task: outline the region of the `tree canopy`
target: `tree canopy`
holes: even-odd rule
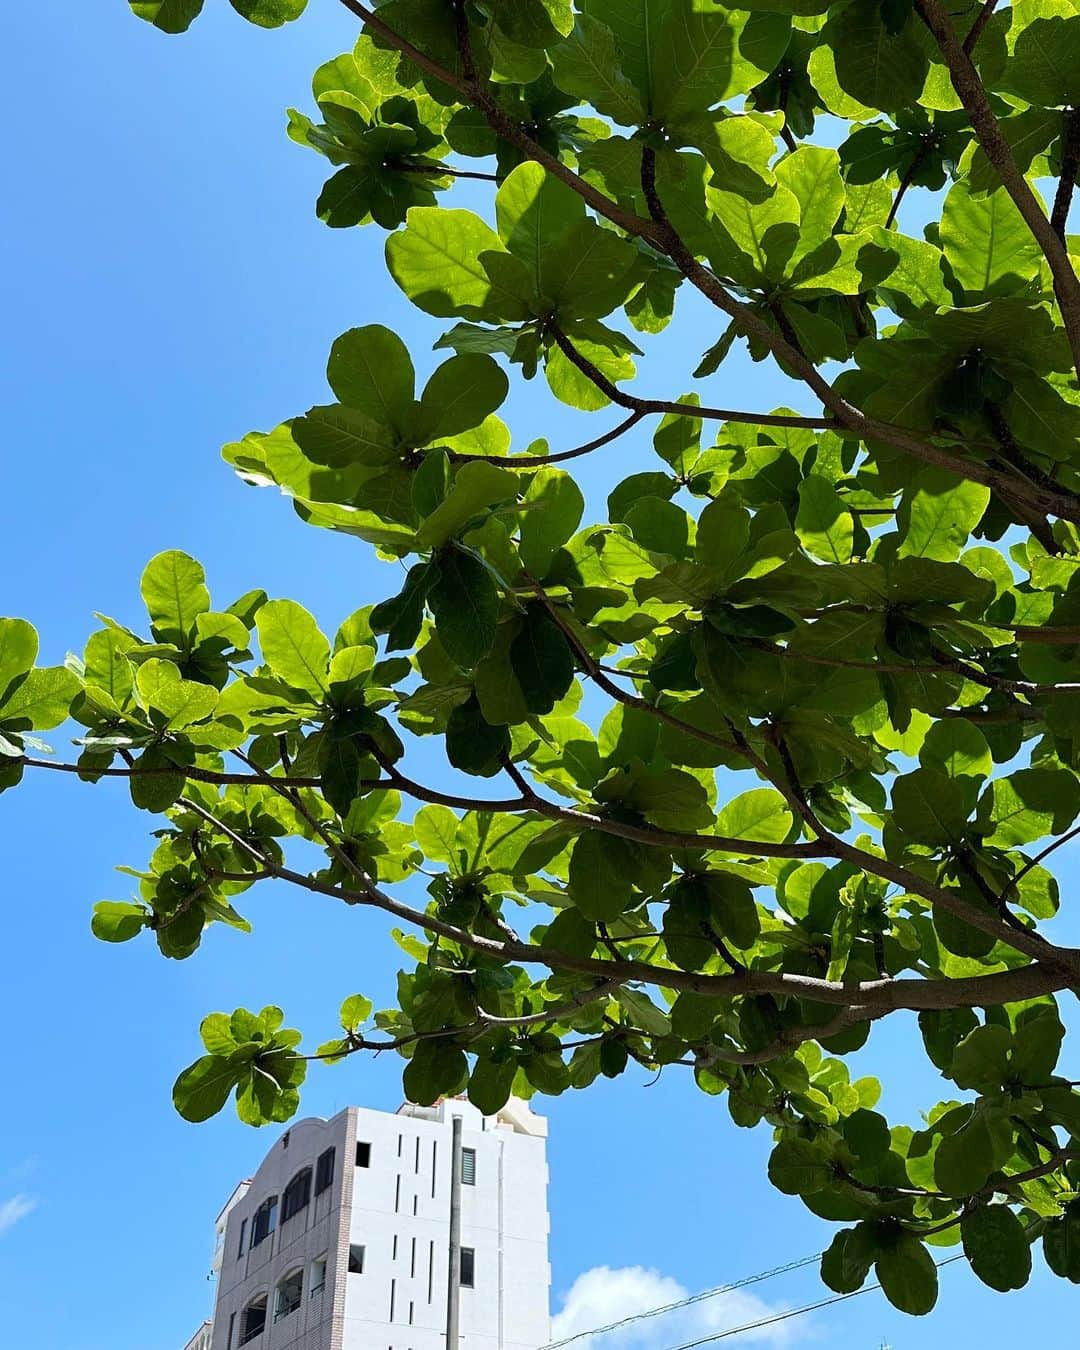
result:
[[[249,894],[267,880],[385,912],[407,961],[391,1010],[350,995],[329,1040],[306,1050],[278,1008],[210,1014],[201,1026],[205,1054],[176,1080],[175,1105],[188,1120],[205,1120],[233,1098],[245,1122],[282,1122],[295,1113],[308,1064],[396,1049],[413,1102],[461,1092],[492,1113],[512,1095],[559,1094],[636,1066],[687,1074],[740,1124],[773,1131],[769,1181],[838,1227],[821,1274],[840,1293],[875,1275],[897,1308],[925,1314],[936,1302],[935,1248],[960,1245],[977,1276],[998,1291],[1024,1285],[1037,1241],[1052,1272],[1080,1283],[1080,1093],[1058,1061],[1065,1033],[1056,998],[1080,987],[1080,950],[1054,939],[1060,896],[1050,856],[1080,833],[1080,243],[1066,228],[1080,160],[1080,0],[739,0],[340,0],[358,19],[358,44],[315,72],[313,111],[289,113],[289,136],[330,161],[317,215],[331,227],[373,225],[386,233],[386,266],[408,302],[447,325],[421,375],[389,321],[347,331],[329,352],[327,401],[225,447],[224,457],[247,483],[278,486],[304,522],[357,539],[387,561],[387,585],[327,636],[301,605],[257,591],[215,607],[200,563],[174,550],[153,557],[140,582],[148,619],[140,632],[108,619],[64,667],[39,667],[31,624],[0,620],[0,789],[38,771],[128,779],[133,804],[159,818],[134,898],[97,904],[92,928],[104,941],[153,940],[168,959],[191,957],[211,922],[248,930]],[[851,1075],[845,1056],[873,1062],[873,1023],[901,1012],[948,1094],[910,1125],[885,1120],[876,1078]],[[685,355],[687,392],[639,389],[634,362],[693,290],[716,310],[715,342]],[[542,379],[559,402],[598,416],[595,436],[569,449],[514,432],[499,416],[512,380]],[[803,411],[714,407],[738,397],[731,366],[748,352],[802,399]],[[573,462],[592,454],[610,470],[607,520],[588,523]],[[154,0],[131,9],[167,33],[187,29],[204,0]],[[405,762],[415,737],[438,737],[453,775],[421,783]],[[242,17],[268,28],[299,17],[306,0],[229,0]],[[75,760],[50,759],[36,733],[77,722]],[[488,185],[483,214],[448,204],[462,177]],[[627,448],[652,434],[653,467],[620,478]]]

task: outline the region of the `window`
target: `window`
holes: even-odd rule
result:
[[[315,1176],[315,1195],[320,1194],[331,1186],[334,1177],[335,1149],[331,1148],[321,1154],[317,1160]]]
[[[247,1224],[246,1217],[241,1223],[237,1253],[237,1259],[243,1256],[245,1248],[245,1240]]]
[[[282,1198],[281,1220],[284,1222],[292,1217],[308,1205],[311,1195],[312,1169],[308,1166],[296,1174],[285,1189]]]
[[[228,1327],[226,1346],[226,1350],[233,1350],[233,1340],[236,1318],[236,1314],[234,1311],[230,1316]]]
[[[283,1149],[288,1149],[290,1140],[290,1131],[286,1131],[282,1138],[282,1145]]]
[[[473,1288],[475,1275],[475,1253],[474,1249],[463,1247],[460,1252],[460,1283],[462,1287]]]
[[[276,1293],[274,1320],[276,1322],[296,1311],[300,1306],[302,1301],[303,1281],[303,1270],[301,1268],[292,1272],[279,1282]]]
[[[325,1288],[327,1264],[327,1259],[325,1255],[312,1262],[309,1284],[309,1297],[313,1297]]]
[[[274,1195],[263,1202],[253,1217],[250,1247],[254,1248],[260,1244],[275,1230],[277,1221],[278,1197]]]
[[[461,1156],[461,1180],[463,1185],[476,1186],[476,1151],[472,1148],[463,1148]]]
[[[371,1153],[371,1144],[368,1142],[357,1142],[356,1147],[356,1166],[365,1168],[370,1167]]]
[[[262,1295],[251,1302],[244,1310],[242,1315],[239,1345],[244,1345],[262,1333],[266,1325],[267,1305],[267,1295]]]
[[[350,1244],[348,1262],[348,1273],[353,1274],[362,1274],[364,1270],[365,1248],[363,1245],[355,1244]]]

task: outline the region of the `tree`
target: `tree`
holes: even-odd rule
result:
[[[561,1093],[628,1068],[684,1066],[740,1125],[772,1128],[771,1182],[841,1228],[823,1260],[822,1278],[838,1292],[860,1288],[872,1267],[894,1305],[923,1314],[937,1297],[931,1246],[960,1244],[979,1278],[1000,1291],[1025,1284],[1036,1239],[1054,1273],[1080,1283],[1080,1092],[1057,1068],[1064,1031],[1054,995],[1080,987],[1080,952],[1047,936],[1060,899],[1049,856],[1080,833],[1080,288],[1066,223],[1080,159],[1080,7],[1075,0],[1018,0],[1011,8],[943,0],[577,0],[341,0],[362,26],[356,48],[315,73],[317,120],[293,111],[288,132],[335,166],[317,206],[329,226],[381,226],[389,271],[412,304],[452,323],[436,346],[450,352],[418,392],[411,354],[388,327],[353,328],[333,345],[327,374],[334,400],[224,450],[245,481],[281,487],[306,523],[356,537],[408,569],[400,591],[347,617],[331,641],[301,606],[257,592],[215,610],[197,561],[165,551],[143,573],[147,632],[108,621],[65,668],[38,668],[33,627],[13,618],[0,627],[0,788],[35,770],[128,779],[134,805],[164,818],[135,900],[98,904],[92,927],[107,942],[151,934],[166,958],[190,957],[210,922],[248,928],[234,903],[265,880],[383,911],[408,927],[398,1008],[376,1013],[363,995],[345,999],[335,1037],[307,1055],[278,1008],[210,1014],[201,1027],[206,1054],[177,1078],[174,1102],[188,1120],[207,1119],[231,1097],[249,1124],[289,1119],[309,1062],[395,1048],[412,1101],[463,1091],[487,1113],[514,1094]],[[630,391],[638,343],[662,333],[687,289],[712,303],[720,332],[693,374],[713,378],[738,344],[800,384],[811,413],[730,409]],[[879,1083],[851,1077],[842,1057],[866,1044],[874,1021],[913,1011],[926,1055],[957,1092],[909,1129],[875,1112]],[[510,370],[582,411],[618,410],[588,443],[554,452],[542,438],[519,452],[500,417]],[[607,522],[582,526],[584,499],[567,464],[592,453],[613,461],[623,438],[653,424],[656,466],[612,483]],[[403,765],[406,742],[438,736],[456,773],[494,781],[470,794],[417,782]],[[188,27],[203,0],[154,0],[131,8],[169,33]],[[47,759],[35,735],[73,718],[83,729],[76,763]],[[230,0],[243,17],[269,28],[299,16],[305,0]],[[490,218],[439,203],[463,176],[491,183]],[[920,239],[899,230],[900,205],[914,188],[939,211]],[[823,114],[849,123],[838,151],[810,140]],[[1049,212],[1035,183],[1057,179]]]

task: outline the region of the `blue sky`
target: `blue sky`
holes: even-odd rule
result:
[[[334,0],[313,0],[305,20],[279,33],[255,31],[216,0],[186,38],[169,39],[129,17],[126,3],[9,5],[3,21],[12,134],[3,215],[5,494],[0,611],[33,619],[50,662],[81,646],[97,609],[138,624],[138,574],[160,548],[184,548],[205,562],[214,595],[226,603],[254,585],[302,601],[328,625],[391,591],[393,578],[366,546],[304,527],[277,494],[246,489],[218,459],[219,444],[323,400],[325,356],[335,335],[355,324],[382,320],[406,336],[422,370],[440,325],[411,310],[383,271],[381,231],[327,231],[312,213],[324,163],[285,140],[284,106],[306,106],[312,69],[351,43],[356,25]],[[0,802],[6,959],[0,1006],[9,1030],[0,1127],[0,1267],[11,1344],[43,1350],[178,1350],[206,1312],[212,1219],[238,1178],[252,1171],[275,1136],[251,1131],[228,1113],[199,1128],[181,1122],[169,1103],[174,1074],[198,1053],[197,1023],[210,1009],[281,1002],[290,1020],[320,1040],[342,996],[359,989],[388,1004],[398,955],[379,919],[267,888],[252,905],[253,938],[216,929],[192,961],[167,964],[147,942],[107,948],[88,934],[91,903],[127,892],[113,865],[144,862],[151,820],[131,807],[123,787],[33,776]],[[540,1104],[551,1120],[554,1310],[574,1286],[562,1325],[575,1329],[821,1250],[829,1233],[796,1202],[773,1193],[763,1174],[769,1135],[734,1129],[723,1102],[705,1097],[672,1070],[654,1087],[635,1077]],[[1046,1276],[1039,1257],[1030,1287],[1006,1298],[981,1289],[959,1263],[943,1273],[943,1297],[930,1319],[907,1321],[870,1293],[758,1343],[943,1348],[965,1333],[992,1345],[1055,1328],[1073,1307],[1070,1287]],[[352,1101],[392,1110],[399,1102],[399,1060],[318,1070],[305,1090],[305,1111],[326,1115]],[[875,1029],[872,1059],[893,1071],[884,1104],[900,1118],[938,1099],[909,1024]],[[641,387],[673,396],[719,330],[713,318],[688,302],[666,350],[645,362]],[[778,1278],[690,1325],[714,1328],[822,1295],[813,1269]],[[540,382],[515,394],[510,422],[527,441],[543,426],[556,448],[575,443],[582,419],[555,405]],[[744,362],[709,387],[710,401],[765,408],[798,397],[780,376]],[[646,443],[582,469],[599,518],[607,485],[648,460]],[[686,1320],[627,1343],[655,1350],[688,1338]]]

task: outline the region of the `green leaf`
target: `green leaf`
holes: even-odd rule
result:
[[[398,335],[380,324],[350,329],[332,345],[327,371],[329,384],[340,402],[363,413],[377,425],[403,433],[412,418],[415,389],[413,364],[407,348]]]
[[[22,619],[10,618],[0,618],[0,705],[5,694],[16,680],[24,676],[33,668],[38,650],[38,635],[32,625]]]
[[[133,939],[147,926],[150,916],[145,907],[132,903],[103,901],[95,904],[91,926],[93,934],[101,940],[112,943],[121,943]]]
[[[129,779],[129,790],[133,802],[138,808],[158,813],[163,812],[173,805],[183,792],[187,781],[185,775],[164,747],[152,743],[137,757],[133,766],[137,772]]]
[[[1080,15],[1071,0],[1020,0],[1012,6],[1012,23],[1009,34],[1011,51],[1003,73],[1002,85],[1037,107],[1063,107],[1080,103]]]
[[[347,1031],[354,1031],[367,1022],[371,1015],[373,1008],[371,1000],[362,995],[357,994],[347,997],[341,1005],[340,1014],[340,1024]]]
[[[517,1069],[517,1061],[513,1059],[497,1062],[487,1058],[479,1058],[470,1075],[467,1093],[469,1101],[486,1116],[496,1115],[511,1097],[513,1084]]]
[[[403,1073],[403,1085],[407,1099],[421,1105],[431,1105],[441,1097],[452,1095],[464,1086],[468,1073],[467,1061],[463,1050],[443,1040],[425,1040],[418,1043],[414,1053]]]
[[[621,69],[614,35],[608,26],[587,12],[577,15],[572,33],[550,53],[556,79],[559,87],[589,103],[600,113],[624,125],[636,125],[648,120],[640,94]]]
[[[186,31],[193,21],[202,11],[204,0],[129,0],[133,13],[138,17],[153,24],[163,32],[174,34]]]
[[[1053,1273],[1076,1284],[1080,1284],[1080,1201],[1073,1200],[1066,1207],[1062,1217],[1049,1223],[1044,1231],[1043,1250],[1047,1265]]]
[[[502,404],[508,393],[509,383],[505,374],[488,354],[465,354],[450,358],[435,371],[422,394],[419,415],[423,438],[429,442],[445,436],[452,436],[477,427]]]
[[[335,468],[344,469],[354,466],[379,466],[391,464],[399,457],[395,431],[372,420],[368,415],[348,406],[338,404],[312,407],[304,416],[294,419],[290,429],[295,443],[310,461]]]
[[[452,546],[440,553],[432,565],[434,577],[427,596],[439,638],[449,657],[462,669],[472,669],[491,648],[494,642],[500,607],[499,592],[489,570],[471,554]]]
[[[921,768],[895,779],[892,792],[892,807],[896,824],[913,839],[925,844],[942,845],[959,838],[964,831],[970,807],[969,799],[962,785],[936,768]]]
[[[977,818],[980,826],[986,833],[986,842],[995,846],[1008,848],[1032,843],[1051,833],[1063,834],[1080,813],[1080,787],[1074,774],[1068,771],[1037,767],[1017,771],[990,784],[979,803]]]
[[[141,703],[149,710],[160,715],[158,719],[160,725],[171,730],[181,730],[204,720],[212,715],[218,703],[218,694],[214,687],[183,679],[178,668],[173,663],[155,658],[143,663],[137,670],[136,683]]]
[[[983,1283],[1000,1292],[1025,1287],[1031,1272],[1031,1251],[1023,1223],[1006,1204],[982,1205],[962,1216],[961,1231],[964,1250],[974,1272]]]
[[[796,532],[804,548],[814,556],[826,562],[847,563],[852,558],[854,535],[854,522],[836,490],[826,479],[815,475],[803,480],[799,487],[799,506],[796,522]]]
[[[955,718],[947,721],[938,721],[931,726],[919,751],[919,758],[923,766],[938,769],[951,778],[971,777],[982,778],[989,776],[994,765],[985,735],[973,723],[960,718]]]
[[[760,788],[747,791],[734,798],[718,813],[714,829],[715,834],[757,842],[782,842],[787,836],[792,826],[792,816],[782,796],[772,788]]]
[[[1001,1086],[1008,1076],[1008,1058],[1013,1036],[1006,1027],[992,1024],[976,1027],[957,1046],[953,1056],[950,1075],[959,1087],[984,1091],[991,1091]]]
[[[541,468],[533,477],[522,499],[523,510],[519,530],[519,554],[523,566],[538,580],[543,580],[550,568],[557,552],[573,535],[581,520],[584,510],[584,500],[581,490],[570,474],[557,468]]]
[[[307,6],[307,0],[229,0],[234,9],[245,18],[256,25],[267,28],[278,27],[299,17]]]
[[[510,649],[510,661],[530,712],[541,715],[550,713],[567,692],[574,678],[575,663],[573,654],[562,631],[542,609],[531,608]]]
[[[843,91],[864,106],[889,112],[916,105],[929,68],[929,61],[912,22],[902,26],[898,33],[890,33],[877,0],[856,0],[829,21],[822,36],[835,55],[835,78]],[[850,116],[859,116],[853,109]]]
[[[240,1068],[230,1060],[216,1055],[205,1055],[178,1076],[173,1089],[173,1102],[179,1114],[190,1122],[203,1122],[219,1112],[240,1080]]]
[[[421,546],[428,548],[440,548],[461,531],[465,525],[491,505],[516,497],[518,489],[518,481],[514,474],[485,462],[468,462],[458,469],[450,489],[445,498],[427,518],[417,532],[417,539]]]
[[[430,207],[415,207],[409,211],[405,227],[386,239],[386,260],[392,276],[414,305],[437,317],[459,317],[497,323],[522,321],[531,317],[528,299],[531,290],[529,274],[522,263],[507,253],[499,237],[475,215],[468,211]],[[494,261],[494,268],[484,267]]]
[[[148,610],[154,634],[158,641],[172,643],[184,649],[188,648],[198,615],[210,609],[210,596],[205,584],[205,574],[201,565],[187,554],[176,549],[157,554],[148,564],[142,575],[140,591]]]
[[[964,291],[967,303],[1023,292],[1038,272],[1042,257],[1039,247],[1011,198],[1002,186],[987,194],[973,194],[967,184],[961,181],[955,184],[946,197],[941,213],[940,238],[945,257],[957,281]]]
[[[886,1119],[876,1112],[860,1108],[847,1117],[843,1124],[844,1139],[863,1167],[876,1165],[890,1152],[891,1136]]]
[[[290,600],[273,600],[262,606],[255,618],[262,655],[272,671],[291,687],[304,692],[319,700],[326,694],[330,644],[310,613],[300,605]]]
[[[812,252],[831,237],[845,204],[846,194],[840,171],[840,160],[837,151],[820,146],[804,145],[782,159],[776,167],[776,180],[792,193],[798,203],[799,213],[799,235],[789,266]]]
[[[936,1185],[946,1194],[957,1198],[977,1193],[983,1188],[999,1163],[997,1134],[985,1112],[961,1108],[968,1111],[968,1120],[958,1129],[941,1140],[934,1157],[933,1176]]]
[[[880,1248],[875,1261],[875,1272],[890,1303],[901,1311],[913,1315],[925,1315],[932,1310],[937,1301],[938,1283],[937,1271],[932,1257],[924,1244],[912,1233],[900,1231],[889,1244]]]
[[[921,471],[905,495],[896,521],[903,537],[898,550],[899,556],[917,556],[944,562],[955,561],[967,543],[970,535],[984,514],[990,499],[988,487],[966,480],[960,480],[946,470],[931,468]]]
[[[618,918],[629,904],[632,886],[627,870],[628,857],[633,851],[633,845],[617,836],[588,829],[575,842],[569,865],[569,881],[571,898],[584,917],[593,921],[610,922]]]
[[[46,667],[33,669],[9,692],[0,707],[0,724],[5,723],[17,730],[49,730],[66,721],[73,701],[82,688],[81,682],[73,672],[64,667]]]
[[[477,700],[471,700],[452,709],[446,722],[446,754],[448,762],[455,768],[467,773],[489,777],[501,771],[502,757],[510,752],[510,738],[505,726],[488,724]]]
[[[537,162],[526,161],[513,170],[502,183],[496,196],[496,211],[499,234],[506,248],[524,263],[537,297],[549,294],[544,271],[546,254],[585,216],[585,206],[581,197]]]
[[[627,1015],[631,1023],[651,1035],[660,1036],[667,1036],[671,1034],[671,1021],[669,1016],[661,1011],[645,993],[621,987],[615,991],[615,999]]]
[[[769,1158],[768,1169],[769,1179],[776,1188],[785,1194],[805,1196],[820,1191],[832,1181],[832,1168],[823,1147],[817,1141],[788,1137],[777,1144]]]

